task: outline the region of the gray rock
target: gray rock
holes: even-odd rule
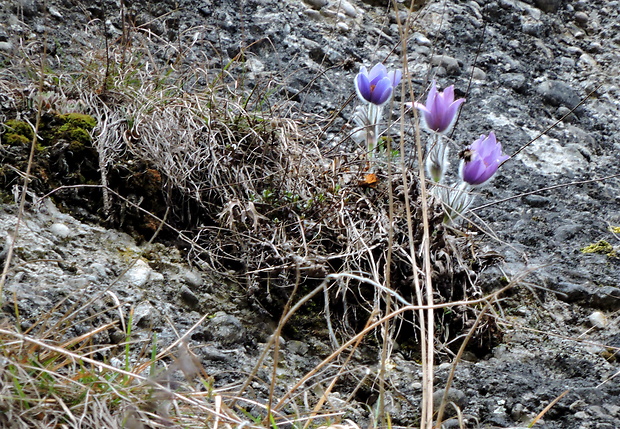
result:
[[[445,68],[449,75],[459,75],[461,72],[461,67],[457,59],[446,55],[440,55],[434,56],[431,60],[431,64],[440,66]]]
[[[583,225],[575,223],[569,223],[571,224],[559,226],[554,232],[554,236],[559,243],[564,243],[573,238],[583,230]]]
[[[562,281],[550,287],[556,292],[557,298],[565,302],[571,303],[580,301],[584,301],[589,295],[587,288],[583,285],[572,283],[566,281]]]
[[[522,196],[522,201],[526,204],[531,207],[536,207],[538,208],[543,207],[549,204],[549,199],[550,198],[539,195],[534,194],[530,195],[527,195],[523,197]]]
[[[562,4],[562,0],[534,0],[534,4],[540,9],[545,12],[557,12]]]
[[[151,275],[153,271],[145,261],[139,258],[128,271],[123,275],[122,280],[136,287],[142,287],[151,279]]]
[[[563,105],[569,108],[573,108],[580,102],[581,98],[578,94],[577,91],[567,84],[561,81],[553,80],[546,80],[537,86],[536,90],[546,102],[556,107]]]
[[[328,4],[328,0],[304,0],[305,2],[313,8],[318,10],[322,8]]]
[[[504,85],[518,92],[522,92],[525,88],[526,78],[522,73],[505,73],[500,75],[500,82]]]
[[[199,273],[194,270],[185,269],[180,272],[181,276],[184,282],[190,287],[195,289],[200,287],[204,285],[204,281],[202,277]]]
[[[350,17],[355,18],[357,17],[359,13],[356,7],[352,5],[349,1],[345,0],[339,0],[338,4],[340,8],[346,15]]]
[[[212,339],[219,342],[224,345],[229,345],[241,342],[245,337],[245,330],[240,320],[234,316],[228,314],[224,312],[219,312],[208,322],[207,329]]]
[[[60,223],[55,223],[50,226],[50,232],[60,239],[64,239],[69,237],[72,234],[71,229],[64,224]]]
[[[180,296],[182,300],[188,307],[192,309],[196,309],[199,305],[200,301],[198,297],[186,286],[185,285],[181,287]]]
[[[0,43],[0,51],[3,52],[9,53],[12,51],[13,47],[12,42],[2,41]]]
[[[579,11],[575,13],[574,18],[577,23],[581,25],[587,24],[589,17],[586,13],[582,11]]]
[[[141,328],[149,329],[159,325],[160,319],[160,315],[157,309],[149,302],[144,301],[140,303],[135,307],[132,321],[134,326]]]
[[[451,388],[448,393],[447,402],[454,402],[461,410],[465,408],[468,403],[468,399],[465,393],[460,390],[455,388]],[[435,391],[433,395],[433,400],[434,408],[437,409],[440,405],[446,389],[440,389]]]
[[[615,311],[620,309],[620,288],[615,287],[611,286],[603,286],[596,290],[593,295],[591,301],[591,305],[596,308],[599,308],[604,310]]]

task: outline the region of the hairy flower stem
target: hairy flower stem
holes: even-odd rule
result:
[[[369,162],[373,162],[378,139],[379,132],[378,127],[379,122],[381,118],[382,111],[381,107],[371,103],[368,106],[368,126],[366,134],[367,150],[367,154]]]

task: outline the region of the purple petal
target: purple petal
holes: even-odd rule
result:
[[[374,84],[383,78],[387,76],[387,71],[386,67],[382,64],[378,62],[371,70],[368,76],[370,82]]]
[[[389,98],[391,96],[392,90],[391,80],[386,76],[384,78],[378,81],[376,85],[372,91],[371,102],[374,104],[381,105],[385,103]]]
[[[433,79],[431,88],[427,96],[426,105],[428,107],[434,104],[437,94],[436,81],[434,80]]]
[[[370,102],[372,94],[370,83],[366,74],[360,72],[355,79],[355,85],[357,94],[361,101],[366,102]]]
[[[391,71],[387,74],[391,81],[394,88],[399,84],[402,78],[402,73],[400,69],[393,71]]]
[[[454,85],[451,85],[443,90],[443,99],[445,103],[450,104],[454,101]]]

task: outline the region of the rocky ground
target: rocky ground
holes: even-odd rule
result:
[[[560,394],[569,391],[535,426],[543,428],[620,428],[620,398],[618,352],[620,345],[620,285],[619,230],[620,181],[617,155],[620,143],[620,2],[603,0],[453,1],[425,2],[414,14],[407,54],[415,94],[423,94],[430,77],[443,87],[454,84],[458,95],[467,98],[454,134],[454,151],[493,129],[507,154],[515,154],[476,200],[477,229],[470,228],[482,250],[499,254],[504,262],[482,273],[481,284],[489,291],[497,287],[497,278],[524,278],[498,308],[503,341],[485,356],[468,355],[456,373],[454,397],[470,427],[522,427]],[[44,8],[38,1],[0,1],[0,71],[10,75],[10,58],[28,50],[35,55],[44,36],[52,67],[74,72],[85,66],[79,60],[85,50],[98,49],[123,37],[124,19],[148,36],[155,61],[180,67],[203,65],[217,73],[241,54],[244,58],[243,83],[255,89],[274,81],[274,106],[290,118],[307,112],[324,119],[337,112],[317,146],[332,158],[361,150],[347,137],[355,102],[347,103],[353,92],[353,79],[360,67],[384,60],[389,67],[400,67],[402,55],[397,21],[405,19],[380,1],[292,0],[283,2],[270,0],[153,2],[121,12],[116,2],[49,1]],[[161,244],[137,244],[129,234],[80,221],[32,195],[16,244],[15,263],[4,289],[8,304],[16,298],[23,314],[21,329],[36,327],[36,319],[66,297],[54,317],[61,318],[72,305],[96,297],[89,311],[98,316],[66,328],[77,336],[97,325],[119,319],[119,310],[108,310],[117,299],[126,314],[133,306],[136,341],[149,341],[154,330],[164,346],[187,332],[189,344],[219,388],[237,385],[251,369],[277,321],[264,315],[243,288],[202,270],[181,251]],[[395,351],[389,377],[387,406],[394,426],[409,427],[416,425],[421,391],[419,365],[404,351]],[[378,369],[378,357],[361,351],[354,369],[332,396],[333,407],[363,427],[369,420],[368,406],[376,402],[372,381]],[[280,395],[332,350],[324,339],[307,332],[283,340]],[[18,216],[15,204],[3,204],[0,225],[7,248]],[[12,94],[0,92],[3,120],[14,119]],[[257,382],[251,385],[251,399],[264,400],[269,385]],[[112,329],[102,334],[101,343],[120,343],[125,335]],[[436,386],[440,389],[447,378],[448,364],[438,367]],[[184,88],[190,92],[204,83],[187,81]],[[263,381],[271,378],[267,364],[258,375]],[[13,305],[4,305],[3,312],[13,321]],[[190,331],[205,313],[211,318]],[[459,427],[454,418],[445,427]],[[362,387],[349,397],[358,381]],[[410,100],[403,92],[396,100]]]

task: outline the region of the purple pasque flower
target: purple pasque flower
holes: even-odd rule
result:
[[[461,161],[459,173],[462,180],[470,185],[475,186],[480,185],[488,181],[495,173],[498,169],[499,165],[511,157],[502,154],[502,145],[496,141],[495,133],[491,132],[488,136],[483,135],[461,153]]]
[[[446,133],[451,129],[458,115],[458,109],[465,100],[464,97],[454,101],[454,85],[449,86],[442,92],[438,92],[436,86],[436,81],[433,80],[432,85],[427,97],[425,105],[417,102],[413,104],[415,108],[419,109],[426,126],[429,130],[439,133]]]
[[[365,103],[371,103],[380,106],[386,103],[390,98],[395,87],[399,84],[402,77],[402,72],[398,70],[388,72],[384,64],[378,63],[368,72],[365,66],[361,67],[360,72],[355,79],[355,85],[357,94],[361,101]]]

